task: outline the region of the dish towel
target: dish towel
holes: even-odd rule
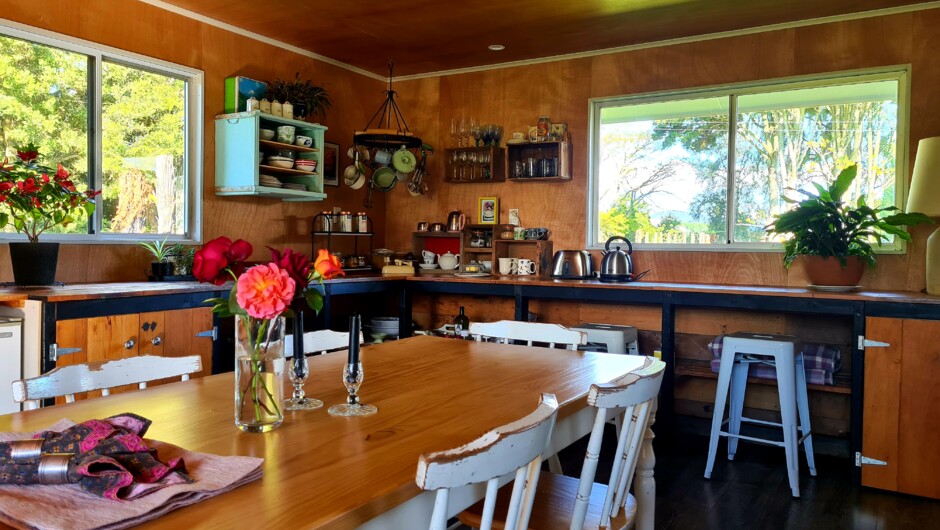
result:
[[[841,371],[841,356],[838,348],[827,344],[811,343],[796,343],[795,350],[803,352],[804,368],[807,384],[834,385],[834,373]],[[719,373],[720,360],[722,353],[724,334],[711,340],[707,346],[713,357],[709,364],[712,372]],[[769,364],[755,363],[750,366],[748,376],[767,379],[776,379],[776,368]]]
[[[0,522],[22,529],[60,529],[79,530],[127,528],[158,517],[178,508],[218,495],[261,477],[263,459],[238,456],[220,456],[189,451],[174,445],[147,439],[144,451],[130,453],[137,455],[148,455],[138,462],[133,458],[103,454],[117,446],[135,443],[130,436],[136,428],[145,432],[150,421],[131,414],[123,414],[116,417],[77,424],[65,418],[41,433],[0,433],[0,476],[0,482],[26,484],[29,478],[9,476],[14,466],[30,466],[35,475],[37,464],[14,460],[10,456],[8,441],[42,438],[44,452],[78,452],[83,447],[94,447],[69,464],[69,481],[81,484],[39,485],[0,485]],[[105,477],[93,477],[102,462],[107,462]],[[83,466],[96,459],[94,466]],[[136,480],[128,481],[136,472]]]

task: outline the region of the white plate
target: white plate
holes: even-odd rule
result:
[[[808,286],[810,289],[822,292],[831,292],[835,293],[842,292],[850,292],[859,288],[859,285],[849,286],[817,285],[809,284]]]
[[[454,276],[467,278],[471,278],[486,277],[491,275],[489,273],[479,272],[475,273],[465,272],[457,272]]]
[[[418,264],[421,269],[433,269],[438,268],[439,265],[435,263],[429,264],[422,263]]]

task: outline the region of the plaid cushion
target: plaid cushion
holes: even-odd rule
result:
[[[797,343],[795,349],[803,353],[804,369],[808,383],[817,384],[834,385],[833,374],[841,370],[841,358],[839,349],[831,345],[815,343]],[[711,370],[716,373],[719,371],[724,335],[720,335],[708,343],[708,348],[714,358],[710,363]],[[766,364],[754,363],[749,370],[749,376],[770,379],[776,379],[776,371],[774,367]]]

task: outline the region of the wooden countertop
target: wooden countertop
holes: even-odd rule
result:
[[[419,276],[409,277],[407,281],[426,282],[453,282],[504,285],[515,285],[549,287],[571,287],[595,289],[640,290],[763,296],[771,296],[862,301],[905,303],[940,304],[940,296],[907,291],[890,291],[860,290],[844,293],[823,292],[801,287],[781,287],[655,282],[640,281],[621,283],[607,283],[596,280],[566,280],[537,277],[523,277],[507,275],[476,278],[459,278],[451,276]]]

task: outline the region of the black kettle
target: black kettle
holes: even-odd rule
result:
[[[599,279],[603,282],[626,282],[634,279],[632,261],[630,257],[632,253],[632,245],[627,238],[620,236],[615,236],[607,239],[599,272]],[[622,251],[619,244],[611,251],[611,243],[619,240],[626,243],[628,248],[627,252]]]

